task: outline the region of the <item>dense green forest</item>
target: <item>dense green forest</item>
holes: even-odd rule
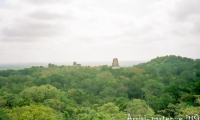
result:
[[[181,117],[185,118],[186,115],[198,114],[200,117],[200,59],[193,59],[171,55],[170,56],[158,57],[148,62],[129,67],[123,67],[114,70],[109,66],[106,65],[93,67],[85,66],[78,68],[71,66],[58,66],[53,64],[49,64],[48,67],[38,66],[17,70],[0,70],[0,120],[80,120],[126,120],[128,112],[132,117],[140,115],[144,115],[148,118],[154,116],[162,116],[176,118]]]

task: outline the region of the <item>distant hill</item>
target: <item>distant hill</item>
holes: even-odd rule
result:
[[[191,77],[196,76],[194,71],[199,72],[200,68],[200,59],[196,59],[196,60],[190,58],[178,56],[172,55],[168,55],[166,56],[158,57],[151,60],[145,63],[142,63],[135,66],[142,69],[147,73],[154,75],[180,75],[185,77],[187,76],[189,80]]]

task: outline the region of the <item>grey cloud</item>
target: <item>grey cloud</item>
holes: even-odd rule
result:
[[[177,3],[173,9],[169,12],[171,16],[170,16],[173,23],[173,28],[170,33],[178,36],[183,36],[194,35],[199,36],[200,28],[200,9],[199,4],[200,6],[200,1],[198,0],[184,0],[177,2]]]
[[[58,13],[56,12],[52,12],[41,9],[42,10],[38,10],[32,13],[29,13],[27,16],[33,19],[40,20],[45,20],[47,21],[52,20],[50,21],[55,20],[65,20],[63,19],[71,20],[75,19],[75,18],[72,12],[68,10],[68,12],[66,9],[65,14]]]
[[[37,11],[28,15],[28,16],[36,19],[47,20],[51,20],[63,18],[63,15],[56,13],[52,13],[45,11],[40,10],[42,11]]]
[[[18,62],[28,61],[39,61],[45,58],[45,60],[69,60],[80,59],[78,60],[103,59],[108,60],[115,56],[115,57],[132,60],[135,59],[150,59],[155,56],[159,56],[169,54],[177,54],[189,57],[199,57],[198,50],[199,52],[200,45],[198,41],[200,37],[199,33],[200,27],[199,16],[200,14],[198,6],[200,1],[194,0],[176,0],[172,1],[164,0],[155,0],[151,1],[145,0],[113,0],[109,1],[85,0],[87,1],[77,0],[72,1],[64,0],[7,0],[10,2],[12,9],[7,10],[7,13],[3,12],[0,13],[0,21],[2,20],[0,27],[0,45],[7,45],[7,47],[0,47],[1,56],[7,58],[1,61],[5,62],[11,58],[11,61],[19,55],[28,55],[22,59],[19,59]],[[33,60],[33,54],[36,55]],[[190,56],[192,52],[194,56]],[[12,44],[16,45],[13,48]],[[15,51],[13,53],[9,51]]]
[[[19,0],[22,2],[30,3],[31,4],[42,5],[46,4],[44,5],[51,4],[64,3],[68,3],[71,1],[67,0]]]
[[[0,40],[7,41],[7,42],[12,41],[18,41],[16,40],[22,41],[26,40],[24,41],[37,40],[32,38],[50,37],[55,36],[61,34],[64,28],[62,26],[58,25],[53,25],[45,23],[33,23],[26,21],[27,22],[23,21],[25,22],[20,22],[16,25],[11,27],[8,27],[1,29],[3,38],[1,39]]]
[[[194,33],[199,35],[200,31],[200,21],[198,22],[197,22],[194,29]]]
[[[35,9],[36,5],[32,6],[29,6],[31,7],[27,11],[23,11],[23,9],[16,9],[20,7],[18,7],[13,10],[9,10],[13,12],[9,14],[13,16],[13,17],[2,18],[4,21],[8,20],[7,25],[2,25],[0,28],[0,41],[10,42],[19,41],[27,42],[40,40],[43,38],[50,38],[62,35],[67,35],[68,33],[67,25],[69,20],[74,20],[75,17],[73,15],[73,10],[69,9],[67,9],[62,6],[61,9],[48,9],[54,6],[50,6],[38,7],[38,9]],[[20,4],[16,1],[12,3],[16,5],[16,6],[20,6]],[[27,0],[27,2],[40,2],[38,1],[37,1]],[[49,1],[52,2],[56,2],[53,0]],[[23,4],[23,6],[24,6],[28,4]],[[8,18],[12,18],[13,19],[6,19]],[[0,19],[1,21],[1,17],[0,16]]]
[[[181,21],[183,20],[187,20],[189,16],[190,17],[192,15],[200,15],[200,9],[199,4],[200,6],[200,1],[198,0],[183,0],[179,2],[176,4],[176,6],[175,11],[172,11],[172,13],[176,18],[176,19]]]

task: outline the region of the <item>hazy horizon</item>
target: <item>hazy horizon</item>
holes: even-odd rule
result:
[[[49,63],[12,63],[9,63],[5,64],[0,64],[0,70],[13,69],[17,70],[18,69],[29,68],[33,66],[42,66],[47,67]],[[105,65],[111,66],[112,65],[112,61],[75,61],[79,64],[81,64],[81,66],[92,66],[90,67]],[[145,61],[119,61],[119,66],[122,67],[127,67],[139,64],[140,63],[147,62]],[[68,66],[72,66],[73,64],[73,62],[49,62],[52,64],[58,65],[59,66],[63,65]]]
[[[73,62],[76,62],[77,64],[81,64],[81,66],[89,66],[93,67],[96,66],[100,66],[105,65],[112,66],[112,60],[108,61],[73,61],[57,62],[53,61],[51,62],[37,62],[21,63],[0,63],[0,70],[12,69],[16,70],[20,69],[29,68],[33,66],[42,66],[47,67],[49,63],[54,64],[60,66],[64,65],[65,66],[72,66],[73,64]],[[151,60],[156,58],[156,57],[145,61],[139,60],[119,60],[118,58],[119,66],[122,67],[128,67],[136,65],[141,63],[145,63],[151,61]],[[194,60],[196,59],[200,59],[200,58],[190,58]],[[163,56],[156,56],[159,57],[165,57]],[[165,56],[169,56],[171,55],[167,55]],[[185,56],[180,56],[183,57]]]
[[[90,63],[94,64],[96,63],[100,63],[100,65],[105,64],[105,63],[108,64],[112,64],[112,62],[114,58],[108,61],[107,59],[107,61],[103,60],[101,60],[97,61],[99,60],[94,61],[96,60],[92,61],[93,60],[84,61],[77,60],[67,61],[69,60],[63,61],[59,61],[61,62],[56,61],[52,61],[40,62],[41,61],[33,62],[8,62],[0,63],[0,65],[9,65],[24,64],[36,64],[34,65],[41,64],[48,64],[50,63],[60,65],[64,64],[71,65],[74,63],[72,62],[76,62],[81,64],[82,62],[85,66],[86,63]],[[124,62],[122,63],[127,62],[131,62],[136,63],[147,62],[158,57],[165,57],[163,56],[155,56],[155,57],[150,59],[144,60],[122,60],[118,59],[119,61],[120,62]],[[193,59],[200,59],[200,58],[190,58]],[[164,55],[167,56],[171,56],[169,55]],[[186,56],[182,56],[180,57],[184,57]],[[177,56],[179,55],[174,55]],[[187,58],[189,58],[188,56]]]

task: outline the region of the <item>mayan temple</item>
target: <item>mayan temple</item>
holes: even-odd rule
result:
[[[75,67],[81,67],[81,64],[77,64],[74,60],[73,65]]]
[[[112,69],[119,69],[119,65],[118,60],[117,58],[114,58],[112,64]]]
[[[73,65],[73,66],[77,66],[77,64],[74,60]]]

